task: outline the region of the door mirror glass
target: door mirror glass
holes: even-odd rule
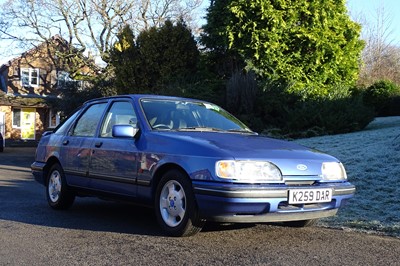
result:
[[[113,137],[126,138],[135,138],[139,131],[139,129],[130,125],[114,125],[112,129],[112,135]]]

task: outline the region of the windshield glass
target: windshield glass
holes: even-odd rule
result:
[[[180,101],[153,99],[142,99],[141,104],[147,120],[152,129],[163,130],[189,130],[212,131],[252,132],[249,128],[236,118],[218,106],[213,104],[197,101]]]

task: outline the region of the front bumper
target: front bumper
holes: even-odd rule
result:
[[[209,221],[224,222],[246,223],[257,222],[279,222],[303,220],[316,219],[335,215],[339,207],[343,205],[345,201],[353,197],[356,188],[348,182],[338,183],[323,183],[311,186],[291,186],[285,185],[255,186],[251,187],[243,185],[221,184],[216,185],[215,183],[194,181],[193,185],[199,210],[202,217]],[[310,204],[298,204],[294,205],[288,204],[288,194],[290,189],[309,189],[312,188],[331,188],[333,193],[331,202]]]

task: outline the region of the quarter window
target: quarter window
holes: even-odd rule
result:
[[[39,70],[38,68],[32,69],[34,68],[22,68],[21,71],[21,80],[22,86],[28,87],[30,86],[35,87],[39,86]]]
[[[71,125],[72,125],[74,120],[75,120],[79,113],[80,112],[75,112],[74,114],[65,120],[60,124],[59,125],[57,129],[55,129],[55,134],[62,135],[66,133]]]
[[[95,104],[89,107],[85,112],[79,119],[76,124],[71,135],[76,136],[92,137],[95,135],[97,127],[107,104],[105,103],[101,103],[99,104]]]

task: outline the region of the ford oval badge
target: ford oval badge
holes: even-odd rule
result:
[[[302,164],[298,164],[296,168],[299,170],[304,171],[308,169],[306,165]]]

